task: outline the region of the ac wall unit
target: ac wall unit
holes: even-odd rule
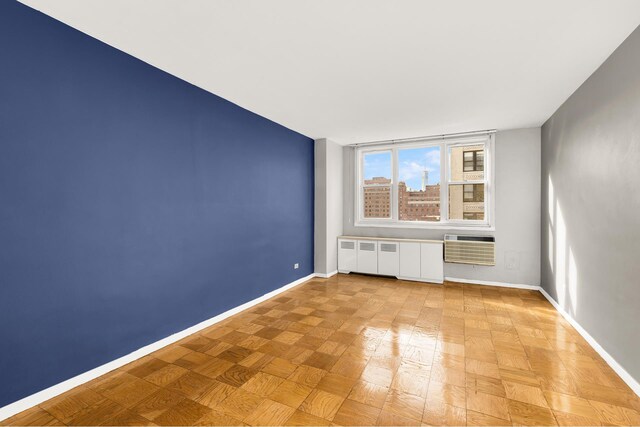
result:
[[[495,238],[492,236],[453,235],[448,234],[444,236],[444,254],[445,262],[492,266],[495,265]]]

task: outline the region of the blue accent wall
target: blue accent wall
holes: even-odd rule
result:
[[[313,140],[301,135],[153,67],[15,1],[0,0],[0,348],[0,407],[105,363],[275,289],[313,272]]]

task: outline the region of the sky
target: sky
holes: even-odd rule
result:
[[[427,147],[398,150],[399,177],[399,181],[403,181],[411,188],[417,190],[421,189],[422,177],[422,171],[426,169],[429,173],[428,184],[432,185],[440,182],[440,146]],[[391,151],[381,152],[365,153],[364,160],[364,179],[369,179],[380,176],[384,177],[391,178]]]

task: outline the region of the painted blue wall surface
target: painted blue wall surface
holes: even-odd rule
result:
[[[313,141],[155,68],[17,2],[4,0],[0,2],[0,342],[0,407],[100,365],[266,293],[313,272]]]

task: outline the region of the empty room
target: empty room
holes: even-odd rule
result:
[[[389,426],[398,425],[640,425],[640,0],[0,0],[0,425],[199,425]]]

